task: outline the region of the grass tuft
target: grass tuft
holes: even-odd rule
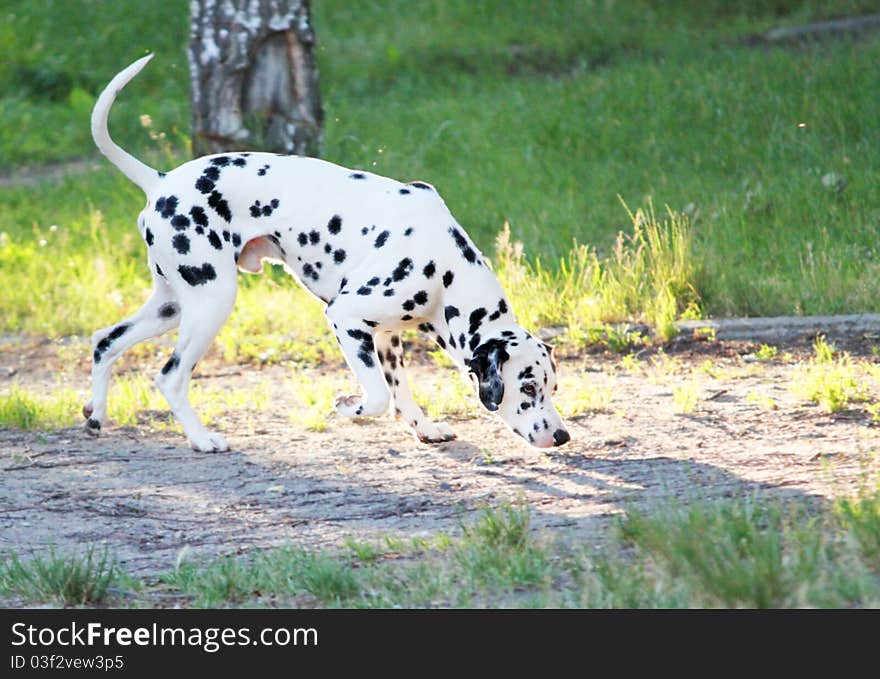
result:
[[[120,574],[116,568],[114,559],[109,558],[107,548],[98,557],[93,547],[89,547],[83,556],[57,554],[51,547],[47,556],[35,556],[24,562],[14,553],[0,565],[0,592],[6,595],[20,596],[30,602],[55,603],[66,606],[100,605],[106,602],[112,586],[120,580]]]
[[[804,579],[811,579],[818,570],[822,537],[821,531],[798,532],[786,519],[784,506],[749,499],[743,502],[698,503],[686,508],[677,508],[648,515],[638,511],[630,512],[621,527],[623,537],[656,561],[673,576],[691,579],[708,605],[767,608],[801,604],[801,585]]]
[[[862,380],[862,372],[859,367],[845,351],[836,357],[834,348],[826,342],[824,337],[819,337],[814,344],[814,355],[805,366],[800,367],[792,383],[792,391],[799,396],[820,405],[829,413],[835,413],[848,407],[850,403],[867,401],[870,397],[869,389]]]
[[[25,430],[51,430],[71,425],[82,404],[80,396],[72,389],[59,387],[47,394],[33,392],[23,389],[18,384],[13,384],[4,393],[0,393],[0,425],[16,427]]]
[[[505,289],[515,291],[512,303],[519,319],[528,327],[563,325],[567,330],[557,341],[564,345],[582,346],[595,340],[597,335],[607,335],[609,344],[625,350],[641,339],[637,334],[620,337],[619,332],[607,331],[608,324],[634,319],[649,323],[661,339],[668,340],[678,334],[674,324],[684,313],[694,317],[699,300],[693,281],[695,267],[691,250],[690,230],[687,216],[667,208],[666,218],[658,219],[652,206],[633,212],[624,204],[632,226],[631,233],[620,232],[610,257],[602,258],[588,246],[575,244],[567,256],[561,259],[556,267],[546,268],[538,258],[533,265],[525,259],[523,244],[513,241],[507,222],[496,240],[495,268]]]

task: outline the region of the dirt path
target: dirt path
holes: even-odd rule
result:
[[[223,430],[234,451],[215,455],[194,453],[178,433],[109,426],[102,437],[92,440],[76,426],[46,435],[0,428],[0,553],[24,553],[50,545],[68,551],[90,544],[108,545],[128,572],[143,575],[171,569],[182,555],[209,557],[291,542],[315,548],[337,546],[345,537],[410,536],[457,530],[459,520],[486,502],[522,496],[532,505],[534,525],[588,544],[602,541],[610,518],[627,506],[646,507],[695,494],[717,498],[761,487],[770,495],[807,496],[821,502],[838,491],[855,488],[872,453],[880,450],[880,430],[861,409],[830,416],[794,397],[789,388],[795,365],[780,360],[760,364],[743,358],[753,346],[716,343],[713,348],[702,346],[661,362],[640,361],[637,369],[624,370],[618,356],[585,356],[563,362],[561,370],[575,384],[612,395],[608,409],[570,420],[572,443],[549,454],[525,448],[492,416],[450,420],[460,439],[433,447],[414,442],[401,424],[389,420],[351,421],[331,415],[327,431],[313,434],[290,422],[291,368],[240,369],[217,363],[202,366],[199,382],[230,389],[270,381],[272,407],[258,412],[233,411],[223,418]],[[13,380],[30,389],[56,389],[60,359],[53,347],[0,347],[0,391]],[[677,413],[672,388],[696,381],[700,402],[691,415]],[[67,369],[65,381],[82,389],[89,383],[84,363]],[[417,364],[413,381],[430,384],[439,369]],[[711,360],[715,377],[693,368]]]

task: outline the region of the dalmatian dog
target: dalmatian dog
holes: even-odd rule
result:
[[[326,304],[326,316],[363,394],[338,398],[335,410],[347,417],[378,416],[393,408],[423,442],[441,442],[455,438],[447,424],[432,422],[413,399],[403,371],[402,329],[417,328],[432,338],[473,382],[484,407],[498,414],[515,433],[537,448],[563,445],[570,437],[550,398],[557,385],[552,349],[517,324],[503,290],[482,256],[431,185],[419,181],[406,183],[312,158],[266,153],[233,152],[207,156],[185,163],[167,174],[148,167],[112,142],[106,122],[117,94],[153,57],[148,54],[116,75],[97,101],[90,123],[98,149],[148,196],[136,223],[146,246],[154,285],[151,297],[133,316],[93,334],[92,398],[83,408],[88,433],[98,434],[105,419],[111,366],[124,351],[143,340],[180,328],[175,349],[155,380],[195,451],[223,451],[229,448],[222,436],[203,427],[187,396],[192,372],[232,310],[237,292],[237,269],[259,274],[264,260],[282,263],[312,294]]]

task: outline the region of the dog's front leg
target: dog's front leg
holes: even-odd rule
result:
[[[387,413],[390,402],[390,393],[383,376],[376,352],[374,341],[375,329],[361,319],[344,312],[341,305],[328,307],[327,314],[348,365],[364,391],[362,395],[345,396],[338,398],[335,405],[337,412],[347,417],[375,416]]]
[[[420,441],[427,443],[438,443],[453,440],[455,436],[450,427],[443,422],[435,423],[428,417],[414,400],[407,381],[404,368],[403,344],[398,334],[388,331],[375,334],[377,354],[382,365],[384,377],[392,393],[395,415],[404,420],[413,430]]]

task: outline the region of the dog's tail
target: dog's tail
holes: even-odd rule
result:
[[[91,127],[93,138],[99,150],[131,180],[146,192],[160,177],[159,173],[134,157],[120,147],[111,139],[108,129],[108,118],[110,109],[121,89],[140,72],[153,57],[152,53],[133,63],[114,77],[99,97],[92,112]]]

